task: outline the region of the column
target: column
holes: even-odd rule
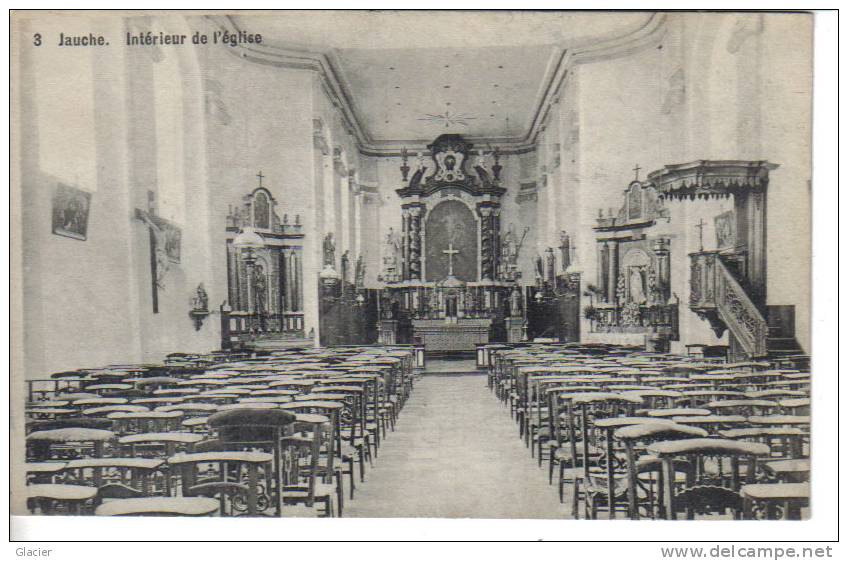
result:
[[[616,304],[616,292],[618,281],[618,243],[615,239],[608,241],[608,258],[609,268],[607,292],[607,298],[609,303]]]
[[[747,270],[748,280],[753,291],[754,300],[764,304],[766,297],[766,261],[767,257],[766,246],[766,197],[764,192],[754,192],[746,196],[748,209],[748,265]]]
[[[350,176],[347,170],[342,167],[339,171],[340,193],[340,218],[339,241],[339,249],[342,254],[346,251],[350,251],[351,259],[355,261],[355,255],[352,250],[351,227],[351,197],[352,199]]]
[[[665,238],[660,238],[654,242],[653,249],[657,259],[657,281],[661,290],[660,295],[662,296],[664,305],[668,300],[670,284],[669,249],[670,241]]]
[[[493,253],[492,276],[493,279],[497,279],[497,273],[500,269],[501,249],[501,241],[500,232],[501,228],[500,219],[500,208],[495,208],[493,211],[493,216],[492,220],[493,224],[491,236],[492,236]]]
[[[498,203],[489,202],[478,205],[478,213],[480,217],[480,276],[482,280],[495,280],[497,276],[499,252],[500,209]]]
[[[347,236],[344,231],[343,224],[343,197],[347,196],[346,188],[347,182],[347,171],[344,159],[343,150],[338,146],[333,149],[331,174],[332,186],[331,190],[333,203],[330,210],[332,218],[330,222],[332,226],[337,246],[337,255],[341,256],[348,247],[345,244]]]
[[[421,280],[421,253],[422,249],[421,236],[421,220],[423,208],[419,205],[409,207],[409,268],[409,278],[412,280]]]
[[[356,258],[365,253],[362,243],[362,225],[363,195],[356,185],[354,184],[353,216],[352,223],[352,234],[353,238],[352,243],[352,252],[356,254]],[[375,230],[375,232],[379,232],[379,230]]]
[[[409,260],[410,219],[409,208],[404,207],[402,210],[402,240],[401,249],[402,251],[401,276],[403,280],[409,280],[409,270],[408,266]]]

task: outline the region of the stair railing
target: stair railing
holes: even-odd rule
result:
[[[747,354],[752,357],[767,356],[767,346],[768,326],[764,315],[717,253],[717,252],[701,252],[690,254],[691,263],[690,294],[690,308],[704,319],[708,320],[718,335],[726,328],[730,330]]]

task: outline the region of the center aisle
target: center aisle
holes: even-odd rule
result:
[[[567,518],[569,507],[558,502],[556,487],[547,485],[547,469],[540,469],[519,438],[517,428],[506,410],[487,388],[485,376],[425,376],[419,380],[397,423],[395,432],[389,434],[381,447],[373,469],[368,471],[366,484],[357,488],[355,500],[346,504],[344,517],[527,518]]]

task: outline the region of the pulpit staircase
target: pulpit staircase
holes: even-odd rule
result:
[[[763,296],[754,294],[739,271],[736,260],[715,251],[701,251],[690,255],[691,276],[690,285],[690,308],[708,322],[718,337],[727,329],[730,333],[730,360],[745,358],[771,358],[779,360],[784,357],[804,355],[794,336],[794,308],[790,306],[765,306]]]

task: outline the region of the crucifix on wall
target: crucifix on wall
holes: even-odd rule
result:
[[[149,233],[151,277],[152,303],[152,308],[154,314],[159,312],[158,298],[158,291],[162,284],[162,279],[167,268],[167,258],[164,258],[164,237],[162,229],[155,223],[156,212],[155,193],[152,191],[148,191],[147,209],[143,210],[138,208],[135,209],[135,218],[143,222],[148,226]]]
[[[151,292],[153,313],[159,313],[159,290],[164,288],[164,276],[170,267],[170,263],[180,263],[181,241],[181,229],[174,224],[160,217],[157,212],[154,192],[148,190],[147,210],[135,208],[135,218],[148,225],[149,233],[151,272]]]

